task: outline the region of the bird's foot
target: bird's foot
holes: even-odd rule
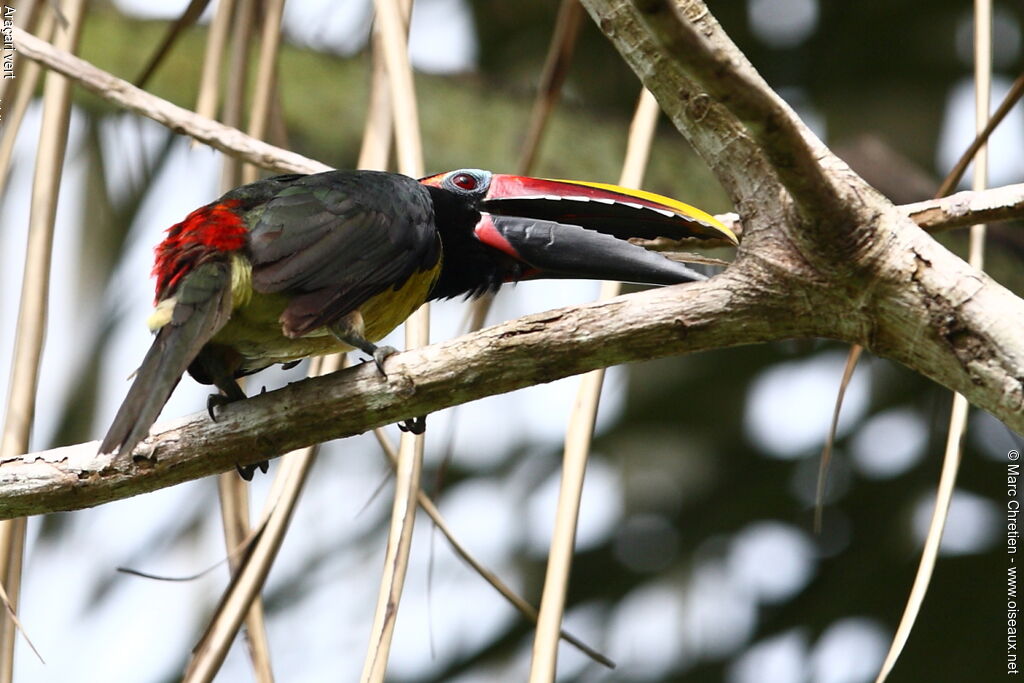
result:
[[[215,412],[217,408],[221,408],[235,401],[228,397],[218,393],[219,394],[209,394],[207,400],[207,410],[212,422],[217,422],[217,418]]]
[[[417,435],[424,434],[426,427],[426,416],[421,416],[408,419],[398,424],[399,429],[404,432],[408,432]]]
[[[248,465],[244,465],[236,464],[236,469],[240,477],[247,482],[252,480],[256,470],[258,469],[264,474],[268,472],[269,465],[269,461],[263,461]]]
[[[390,356],[399,352],[392,346],[376,346],[372,354],[373,360],[379,372],[386,380],[387,374],[384,368],[384,361]]]

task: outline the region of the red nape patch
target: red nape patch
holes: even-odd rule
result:
[[[181,222],[169,228],[166,237],[155,249],[155,261],[152,274],[156,279],[156,302],[169,295],[185,275],[200,261],[212,254],[235,251],[242,248],[246,243],[247,227],[235,210],[241,203],[239,199],[204,206],[192,212]]]

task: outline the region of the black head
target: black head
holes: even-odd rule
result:
[[[431,294],[432,299],[453,297],[462,294],[473,296],[497,289],[504,282],[542,278],[608,279],[651,284],[669,284],[705,279],[700,273],[626,241],[633,237],[650,239],[656,237],[737,240],[731,231],[708,214],[667,197],[606,184],[505,175],[477,169],[461,169],[420,179],[433,199],[436,225],[441,238],[444,259],[439,280]]]
[[[503,283],[520,278],[525,264],[501,250],[495,249],[479,239],[475,231],[483,216],[481,205],[489,190],[492,174],[488,171],[476,169],[463,169],[434,177],[438,183],[423,182],[433,199],[436,225],[441,238],[443,258],[441,272],[437,283],[431,293],[431,299],[441,299],[464,295],[474,297],[496,291]]]

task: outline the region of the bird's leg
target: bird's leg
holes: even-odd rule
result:
[[[380,374],[386,379],[387,374],[384,368],[384,361],[388,356],[398,353],[396,349],[390,346],[377,346],[365,338],[364,334],[365,330],[363,318],[359,311],[353,311],[328,328],[333,335],[340,341],[348,345],[361,350],[371,356]],[[423,434],[425,430],[425,415],[398,423],[400,429],[415,434]]]
[[[378,370],[383,377],[387,377],[384,367],[384,360],[391,355],[398,353],[396,349],[390,346],[378,346],[366,339],[364,322],[360,311],[354,311],[328,327],[329,331],[340,341],[350,346],[361,350],[372,358]]]
[[[235,379],[226,376],[215,378],[215,383],[222,393],[218,394],[209,394],[207,402],[207,408],[212,420],[216,421],[214,408],[248,398]],[[264,460],[253,464],[246,465],[236,464],[236,469],[240,477],[246,481],[251,481],[257,469],[266,474],[269,468],[269,461]]]
[[[247,398],[246,393],[233,378],[224,373],[214,372],[210,374],[212,381],[220,391],[220,393],[212,393],[206,397],[206,412],[210,414],[210,418],[213,422],[217,421],[216,409],[238,400],[244,400]]]
[[[212,421],[216,422],[215,408],[246,399],[246,395],[229,370],[220,363],[213,361],[207,363],[205,358],[201,356],[196,359],[202,363],[205,373],[221,393],[209,395],[207,401],[207,409]],[[235,464],[239,475],[246,481],[251,481],[257,468],[265,474],[269,468],[269,461],[264,460],[250,465]]]

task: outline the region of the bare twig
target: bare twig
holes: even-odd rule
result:
[[[277,55],[281,39],[281,24],[284,7],[284,0],[271,0],[264,4],[263,22],[256,85],[253,97],[253,105],[249,121],[248,134],[257,139],[264,139],[267,130],[276,77]],[[247,164],[242,170],[242,183],[248,183],[258,179],[259,171],[257,167]]]
[[[588,458],[604,376],[604,368],[585,374],[581,380],[566,433],[561,483],[554,527],[532,656],[530,682],[555,681],[557,652],[572,560],[575,550],[575,538],[586,464]],[[657,102],[648,90],[642,90],[631,126],[619,185],[638,186],[642,184],[659,113]],[[621,282],[604,282],[598,300],[610,299],[621,294]]]
[[[884,683],[895,665],[909,637],[929,588],[940,547],[962,457],[962,442],[967,429],[968,401],[961,393],[954,393],[942,468],[934,505],[919,565],[899,624],[875,683]],[[989,118],[992,66],[992,0],[974,0],[974,58],[975,104],[977,139],[983,140],[986,129],[991,132]],[[974,147],[974,169],[972,186],[975,191],[984,191],[988,182],[988,152],[987,143]],[[971,226],[969,254],[969,261],[972,266],[982,270],[984,263],[985,224]],[[949,177],[961,173],[962,169],[954,168]]]
[[[210,625],[196,649],[182,683],[210,682],[215,677],[250,607],[262,588],[288,528],[299,496],[316,455],[317,446],[310,446],[289,454],[283,459],[260,521],[255,525],[258,532],[251,549],[234,575],[217,611],[217,617]],[[310,373],[331,372],[341,366],[341,356],[333,356],[316,362]]]
[[[423,435],[407,431],[402,435],[396,469],[394,500],[377,603],[361,679],[365,683],[378,683],[384,681],[394,628],[407,570],[416,513],[416,498],[419,491],[424,445]],[[408,22],[411,16],[411,5],[401,0],[376,0],[375,5],[392,107],[399,171],[416,178],[423,174],[423,157],[413,76],[407,49]],[[423,305],[405,322],[405,344],[410,349],[429,344],[429,305]]]
[[[424,167],[414,84],[406,46],[407,37],[404,14],[399,0],[377,0],[375,4],[382,38],[383,58],[388,76],[394,121],[399,171],[414,177],[422,176]]]
[[[417,496],[417,503],[449,543],[453,551],[497,591],[526,618],[536,624],[538,617],[538,610],[517,594],[494,573],[486,567],[460,542],[434,502],[424,491],[420,490]],[[614,668],[614,662],[563,629],[560,634],[562,639],[575,647],[596,662],[608,668]],[[383,452],[389,463],[393,467],[397,466],[398,455],[392,443],[383,430],[375,430]]]
[[[240,478],[236,472],[228,472],[218,476],[218,489],[225,540],[231,576],[237,574],[249,554],[246,544],[252,535],[249,519],[249,489],[245,481]],[[263,604],[258,591],[245,613],[246,637],[251,662],[256,680],[260,683],[269,683],[273,682],[269,645],[266,631]],[[247,552],[234,552],[239,548],[246,548]]]
[[[7,615],[13,624],[22,634],[26,642],[39,661],[45,665],[45,661],[41,654],[34,644],[25,630],[17,615],[14,604],[4,589],[0,584],[0,600]]]
[[[221,64],[229,33],[235,0],[218,0],[216,12],[210,26],[200,80],[199,93],[195,110],[198,115],[210,119],[216,118],[218,100]]]
[[[521,155],[516,167],[519,174],[529,175],[533,166],[551,113],[560,95],[571,61],[583,16],[583,12],[578,0],[561,0],[555,26],[531,114],[527,133],[521,149]]]
[[[179,36],[188,28],[194,25],[208,5],[210,0],[190,0],[187,7],[168,29],[161,43],[139,75],[135,80],[135,85],[140,88],[144,88],[149,79],[162,62]]]
[[[226,86],[219,120],[227,126],[239,129],[243,126],[248,80],[250,45],[256,19],[256,6],[259,0],[238,0],[233,15],[231,30],[231,42],[228,61],[229,71],[234,77],[229,79]],[[220,184],[223,191],[236,187],[242,183],[242,160],[231,155],[223,155]],[[214,41],[215,35],[212,30],[208,35],[208,41]],[[213,46],[208,42],[207,53],[211,51]]]
[[[36,62],[31,61],[20,70],[18,79],[3,79],[7,84],[14,83],[16,87],[13,102],[4,113],[3,129],[0,133],[0,190],[6,187],[9,175],[15,142],[26,112],[36,91],[39,79],[42,74],[42,67]],[[56,20],[52,12],[45,12],[39,26],[39,33],[49,40],[54,28]]]
[[[907,216],[925,230],[934,233],[956,228],[967,227],[980,222],[989,223],[1024,218],[1024,184],[1015,184],[987,190],[974,190],[960,192],[947,197],[909,204],[899,207]]]
[[[269,170],[282,172],[312,173],[330,170],[329,166],[257,140],[235,129],[221,124],[138,89],[129,83],[106,72],[15,27],[12,32],[16,46],[26,57],[40,62],[49,68],[78,82],[84,87],[119,106],[152,119],[178,133],[189,135],[221,151]]]
[[[824,502],[828,472],[838,427],[845,394],[863,350],[862,345],[853,345],[849,351],[833,409],[832,419],[820,457],[815,496],[815,505],[813,527],[815,533],[821,533]]]
[[[0,454],[0,459],[27,450],[35,413],[36,396],[46,323],[53,235],[71,112],[71,82],[52,73],[47,76],[44,88],[43,111],[32,190],[25,263]],[[4,585],[7,607],[16,611],[18,603],[26,529],[26,519],[11,519],[0,523],[0,583]],[[0,619],[0,682],[11,683],[14,673],[14,650],[17,628],[16,620],[4,610]],[[70,24],[57,32],[58,43],[64,50],[73,51],[77,46],[81,32],[85,0],[74,0],[64,6]]]
[[[1024,74],[1020,74],[1015,80],[1003,100],[987,122],[977,133],[975,138],[965,151],[949,173],[935,195],[939,197],[948,195],[956,186],[967,167],[986,143],[993,132],[1024,94]]]
[[[46,3],[42,0],[26,0],[17,10],[17,23],[25,30],[32,33],[37,33],[48,36],[52,28],[52,22],[55,18],[55,13],[46,6],[51,3]],[[8,95],[11,89],[17,86],[21,77],[22,57],[15,51],[12,57],[11,72],[19,74],[18,78],[0,78],[0,102],[9,101]],[[41,30],[40,22],[44,20],[51,23],[51,29]]]

